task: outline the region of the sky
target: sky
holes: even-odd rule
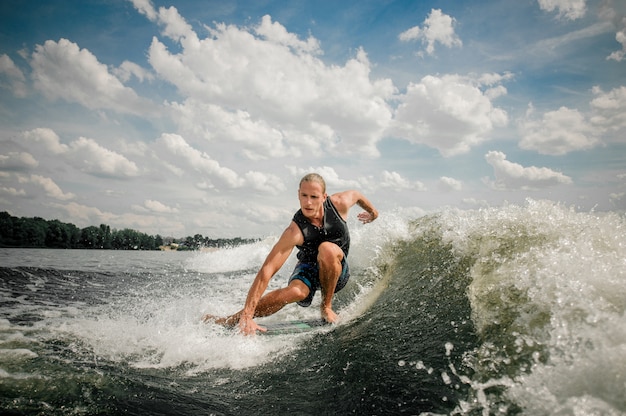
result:
[[[469,0],[465,1],[355,0],[282,1],[260,0],[53,0],[44,2],[5,0],[0,3],[0,210],[18,216],[56,219],[82,227],[105,224],[117,229],[129,228],[153,235],[180,237],[198,234],[215,238],[274,236],[280,234],[298,208],[297,189],[301,176],[316,171],[326,178],[328,194],[358,188],[383,214],[401,212],[425,213],[454,208],[474,209],[548,199],[582,211],[624,211],[626,207],[626,2],[619,0]]]

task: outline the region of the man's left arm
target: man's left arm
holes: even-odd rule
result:
[[[344,219],[348,219],[348,211],[352,206],[357,205],[362,208],[364,212],[359,213],[357,217],[364,224],[374,221],[378,216],[378,212],[374,206],[361,192],[354,190],[350,190],[331,195],[333,203]]]

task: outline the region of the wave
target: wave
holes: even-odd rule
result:
[[[554,203],[528,200],[526,204],[467,211],[452,209],[426,215],[398,211],[386,214],[370,225],[352,224],[351,282],[336,298],[342,325],[306,334],[272,337],[241,337],[230,331],[200,322],[202,313],[230,314],[242,306],[255,272],[276,239],[271,238],[249,245],[190,255],[179,267],[144,266],[135,272],[117,263],[116,269],[95,272],[34,268],[0,268],[3,278],[0,329],[0,379],[17,383],[21,392],[39,388],[44,379],[66,396],[86,383],[101,401],[130,414],[141,414],[146,404],[136,390],[171,410],[170,401],[223,414],[340,413],[385,414],[536,414],[626,414],[625,390],[626,370],[626,220],[617,213],[582,213]],[[312,317],[318,313],[315,305],[310,308],[289,307],[269,319],[282,320]],[[284,285],[295,260],[291,259],[271,284]],[[6,398],[19,394],[1,382]],[[137,257],[128,264],[142,264]],[[58,362],[70,362],[66,369]]]

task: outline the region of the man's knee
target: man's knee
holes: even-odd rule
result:
[[[287,288],[290,293],[290,297],[292,300],[292,302],[297,302],[305,299],[309,294],[310,290],[306,284],[300,280],[294,278],[289,284]]]
[[[318,248],[318,257],[317,259],[320,266],[340,263],[343,257],[343,252],[340,247],[333,243],[329,242],[323,242]]]

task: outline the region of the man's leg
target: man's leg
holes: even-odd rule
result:
[[[275,290],[267,293],[260,299],[255,311],[254,317],[263,317],[271,315],[277,312],[290,303],[301,301],[307,297],[309,293],[309,288],[301,280],[292,280],[287,287]],[[232,327],[238,324],[242,310],[236,313],[227,317],[218,317],[207,314],[202,317],[204,322],[213,322],[225,326]]]
[[[319,246],[318,251],[319,278],[322,292],[321,315],[323,319],[330,323],[336,323],[338,320],[338,316],[332,309],[332,300],[338,280],[342,271],[342,266],[341,261],[344,256],[343,252],[340,247],[333,243],[325,242]]]

